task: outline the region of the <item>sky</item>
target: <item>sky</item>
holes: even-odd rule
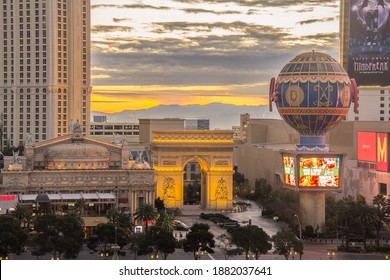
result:
[[[239,105],[263,105],[268,103],[268,87],[270,79],[277,76],[285,64],[299,54],[313,50],[324,52],[338,60],[339,34],[339,0],[173,0],[91,0],[92,12],[91,20],[92,28],[92,110],[109,113],[117,112],[129,109],[134,110],[145,109],[162,104],[176,104],[181,105],[198,104],[202,105],[215,102]]]

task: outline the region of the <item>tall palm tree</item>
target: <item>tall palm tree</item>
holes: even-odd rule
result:
[[[160,213],[160,217],[157,220],[157,226],[158,226],[163,230],[167,232],[173,232],[174,226],[174,220],[175,216],[172,214],[165,211]]]
[[[390,225],[390,199],[386,199],[382,194],[378,194],[378,195],[374,197],[373,202],[376,212],[376,214],[378,218],[375,224],[376,236],[376,246],[378,249],[379,245],[379,240],[380,230],[382,226],[382,222],[388,225]]]
[[[78,199],[75,203],[75,208],[76,212],[78,212],[80,217],[83,217],[84,216],[84,212],[87,208],[87,203],[85,199],[83,198]]]
[[[363,247],[365,253],[366,251],[366,235],[368,230],[379,221],[376,209],[373,207],[364,203],[365,204],[358,203],[355,215],[356,214],[354,222],[355,222],[360,225],[360,227],[362,231],[363,243]]]
[[[134,212],[134,217],[136,221],[145,223],[145,230],[147,233],[148,229],[148,221],[151,220],[155,220],[157,217],[157,213],[154,208],[152,204],[144,204],[140,206],[139,207],[135,213]]]
[[[31,211],[27,210],[25,207],[18,203],[15,207],[15,209],[12,213],[12,215],[16,217],[20,222],[20,226],[24,228],[26,233],[28,233],[30,228],[30,224],[32,219],[32,215]]]

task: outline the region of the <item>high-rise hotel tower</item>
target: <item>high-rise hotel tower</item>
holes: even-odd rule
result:
[[[2,145],[16,146],[24,142],[28,139],[32,139],[36,142],[60,136],[68,133],[69,126],[78,121],[84,134],[89,134],[90,108],[90,0],[0,0],[0,16],[1,20],[0,43],[0,109],[2,125]]]
[[[358,113],[354,114],[352,108],[347,116],[347,120],[375,121],[390,121],[390,0],[340,0],[340,61],[344,67],[348,72],[349,76],[356,79],[359,90],[359,104]]]

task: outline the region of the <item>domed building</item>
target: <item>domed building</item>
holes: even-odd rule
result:
[[[35,201],[39,194],[45,193],[50,200],[50,204],[55,212],[62,212],[74,206],[75,202],[80,199],[84,199],[87,205],[85,224],[87,228],[103,221],[106,213],[111,207],[119,207],[134,213],[140,205],[146,203],[154,203],[155,197],[155,177],[154,172],[144,158],[145,154],[138,160],[134,161],[130,148],[126,142],[120,144],[105,142],[87,137],[81,137],[79,131],[75,130],[67,135],[34,144],[30,142],[25,145],[24,156],[8,157],[4,157],[4,168],[1,173],[2,184],[0,184],[0,193],[7,195],[18,195],[21,203],[27,205],[34,205]],[[10,167],[16,160],[23,167],[19,170],[14,170]]]
[[[84,140],[78,140],[71,143],[61,144],[52,146],[47,148],[44,152],[47,164],[47,168],[50,170],[81,169],[108,169],[109,167],[110,155],[108,150],[106,147],[95,144],[84,143]]]

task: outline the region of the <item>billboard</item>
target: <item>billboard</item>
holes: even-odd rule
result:
[[[333,156],[331,157],[310,157],[301,156],[299,159],[299,187],[305,188],[309,187],[334,188],[339,188],[340,163],[340,157]]]
[[[375,162],[376,162],[376,132],[358,132],[358,140],[357,138],[358,148],[357,154],[358,160],[364,161]]]
[[[350,28],[348,63],[348,73],[350,77],[356,79],[358,86],[369,86],[373,85],[386,86],[390,85],[390,81],[389,77],[390,73],[389,69],[390,61],[390,22],[389,18],[390,0],[351,0],[349,30]]]
[[[357,136],[358,148],[357,154],[358,162],[358,166],[361,167],[371,168],[380,171],[385,172],[389,172],[390,168],[389,161],[390,157],[389,152],[390,147],[390,143],[389,139],[390,133],[386,132],[358,132]]]
[[[389,170],[388,152],[389,148],[388,133],[377,133],[377,170],[379,171],[388,172]]]
[[[283,156],[283,160],[284,176],[284,182],[286,185],[295,186],[296,186],[295,166],[295,158],[296,157],[284,155],[286,156]]]

